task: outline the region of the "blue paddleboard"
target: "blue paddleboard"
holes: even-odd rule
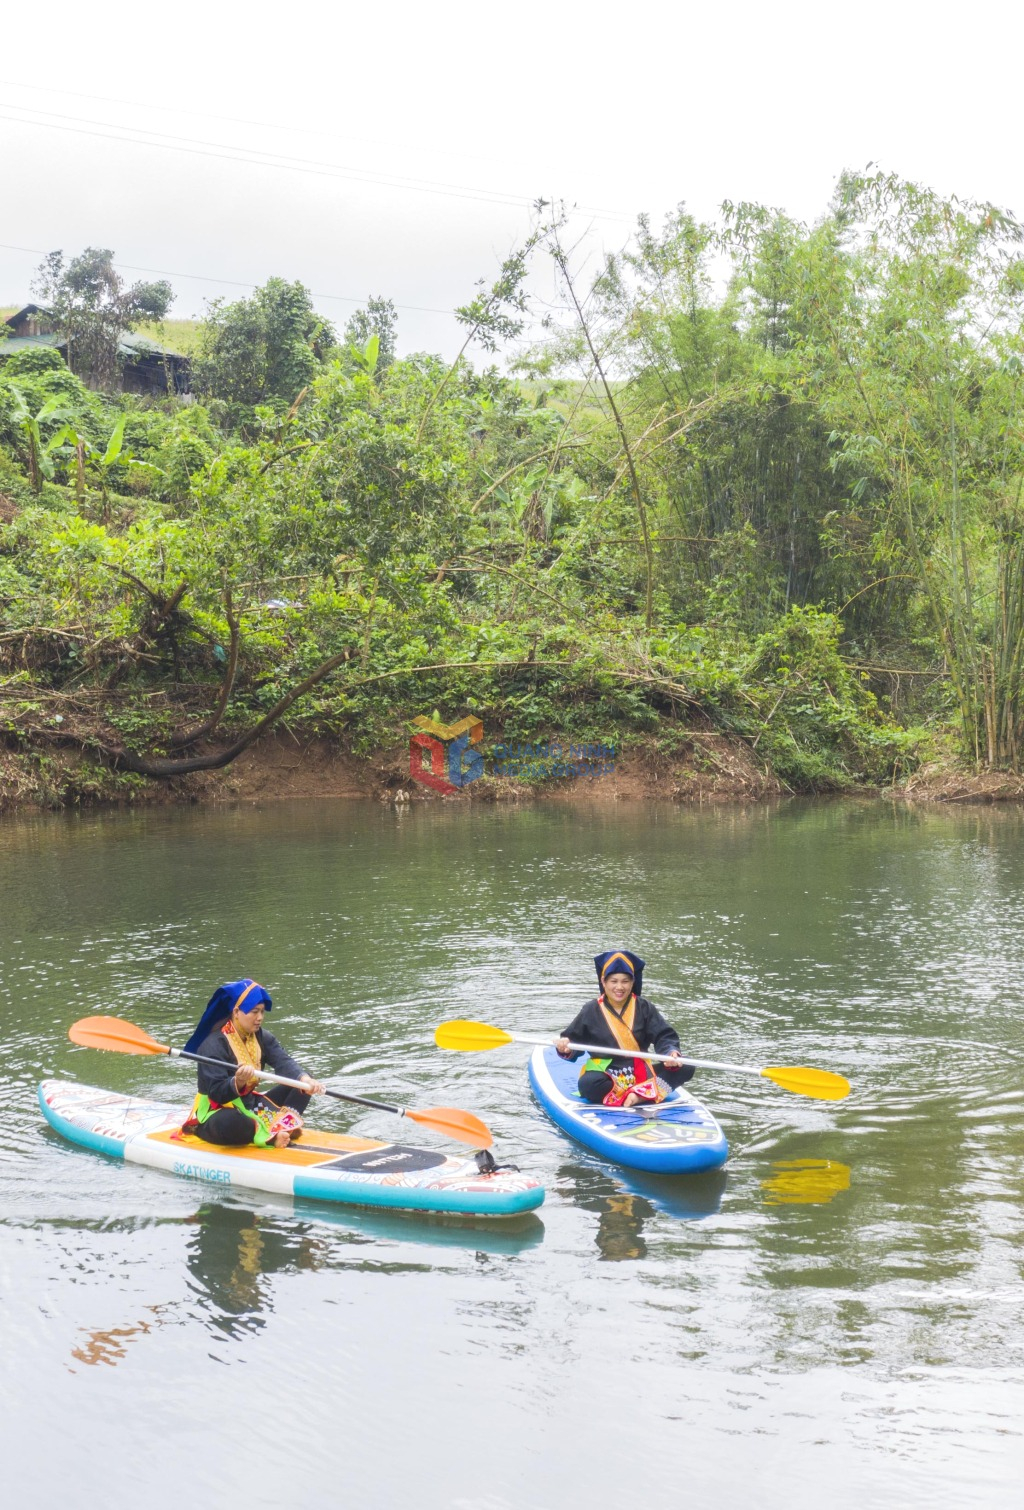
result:
[[[581,1062],[561,1059],[552,1046],[535,1048],[529,1062],[529,1079],[535,1095],[543,1109],[561,1129],[583,1145],[621,1166],[666,1174],[691,1173],[719,1168],[728,1157],[728,1145],[719,1123],[707,1108],[683,1089],[673,1091],[667,1100],[646,1111],[615,1109],[585,1102],[576,1091]]]

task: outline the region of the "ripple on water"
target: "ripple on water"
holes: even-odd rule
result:
[[[0,1004],[4,1025],[0,1324],[7,1340],[0,1389],[22,1440],[90,1498],[90,1464],[117,1433],[131,1440],[110,1505],[179,1506],[183,1478],[204,1494],[204,1426],[192,1402],[248,1382],[272,1395],[276,1433],[261,1442],[261,1474],[282,1475],[295,1461],[326,1483],[344,1455],[347,1493],[357,1500],[528,1507],[578,1495],[581,1474],[560,1422],[587,1419],[590,1438],[653,1440],[685,1465],[688,1494],[757,1489],[764,1510],[819,1506],[823,1463],[836,1509],[885,1502],[896,1464],[907,1505],[992,1506],[1018,1481],[1022,1380],[1012,1341],[1021,1334],[1020,1253],[1024,1244],[1024,1142],[1018,985],[1024,965],[1024,852],[1013,816],[913,815],[813,803],[747,813],[420,810],[401,819],[377,807],[284,804],[275,809],[80,817],[0,825],[5,901],[0,917]],[[258,1195],[216,1202],[159,1174],[72,1149],[44,1127],[33,1096],[37,1079],[56,1074],[186,1104],[192,1079],[179,1065],[72,1048],[65,1034],[74,1017],[107,1011],[180,1043],[216,983],[248,972],[272,986],[272,1028],[305,1063],[361,1092],[412,1105],[466,1105],[493,1125],[500,1151],[546,1179],[549,1200],[531,1227],[497,1232],[340,1212],[305,1215]],[[750,1064],[807,1064],[847,1074],[854,1091],[839,1104],[794,1097],[755,1077],[700,1072],[693,1086],[725,1125],[733,1156],[713,1181],[666,1182],[613,1170],[557,1133],[530,1099],[521,1045],[478,1056],[437,1052],[431,1030],[444,1017],[466,1016],[545,1036],[561,1029],[593,989],[592,953],[611,943],[635,947],[649,960],[647,989],[698,1056]],[[317,1108],[317,1123],[394,1136],[395,1119],[335,1106]],[[765,1443],[788,1467],[780,1479],[763,1473]],[[13,1472],[6,1492],[30,1495],[30,1474]],[[522,1450],[496,1453],[495,1425]],[[612,1346],[619,1389],[604,1388]],[[452,1430],[461,1444],[457,1475],[449,1462]]]

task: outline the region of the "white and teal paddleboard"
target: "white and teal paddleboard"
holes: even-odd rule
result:
[[[673,1090],[666,1101],[648,1109],[615,1109],[586,1102],[576,1090],[581,1064],[561,1058],[552,1046],[535,1048],[529,1062],[529,1078],[536,1098],[552,1120],[575,1140],[620,1166],[664,1174],[693,1173],[720,1168],[729,1154],[725,1135],[712,1113],[684,1089]]]
[[[182,1108],[65,1081],[51,1080],[39,1084],[39,1104],[49,1124],[72,1143],[98,1152],[164,1171],[212,1190],[251,1189],[313,1200],[401,1211],[480,1217],[512,1217],[536,1209],[544,1200],[544,1189],[536,1180],[513,1169],[482,1170],[476,1157],[328,1132],[307,1127],[301,1140],[285,1149],[217,1146],[179,1132],[186,1113]]]

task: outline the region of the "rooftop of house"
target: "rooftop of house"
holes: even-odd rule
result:
[[[22,337],[12,336],[5,339],[0,336],[0,357],[13,355],[21,351],[42,347],[61,348],[66,344],[57,334]]]
[[[181,353],[161,345],[150,338],[133,332],[122,332],[119,342],[119,355],[137,359],[149,356],[166,357],[182,361],[188,360]],[[41,347],[49,347],[60,350],[66,346],[66,342],[58,333],[42,333],[32,335],[0,337],[0,356],[8,356],[20,351]],[[8,317],[4,323],[13,331],[33,317],[47,318],[49,311],[35,304],[28,304]]]

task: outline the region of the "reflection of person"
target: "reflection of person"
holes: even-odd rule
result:
[[[653,1215],[653,1209],[648,1202],[628,1194],[606,1197],[599,1219],[596,1242],[603,1261],[626,1261],[644,1258],[647,1253],[647,1246],[642,1234],[644,1221]]]
[[[272,1008],[271,997],[262,986],[247,978],[217,988],[184,1050],[217,1060],[219,1064],[198,1064],[198,1093],[183,1130],[213,1144],[287,1147],[290,1141],[301,1134],[303,1113],[313,1093],[323,1093],[324,1086],[313,1080],[263,1027],[264,1013]],[[303,1090],[271,1084],[269,1093],[255,1091],[263,1067],[303,1083]]]
[[[594,1046],[635,1050],[637,1057],[593,1055],[585,1061],[578,1083],[579,1094],[588,1102],[623,1108],[663,1100],[668,1091],[691,1079],[695,1068],[682,1062],[678,1034],[642,994],[643,960],[628,951],[608,951],[594,957],[601,992],[598,997],[588,1001],[555,1043],[559,1056],[572,1060],[580,1056],[569,1047],[572,1040]],[[655,1074],[651,1066],[642,1059],[643,1050],[669,1055]]]
[[[232,1335],[264,1325],[262,1313],[273,1309],[274,1275],[320,1269],[328,1259],[328,1249],[322,1241],[291,1222],[262,1218],[250,1209],[217,1204],[201,1206],[187,1221],[190,1233],[185,1259],[193,1281],[192,1290],[204,1299],[207,1323]]]

